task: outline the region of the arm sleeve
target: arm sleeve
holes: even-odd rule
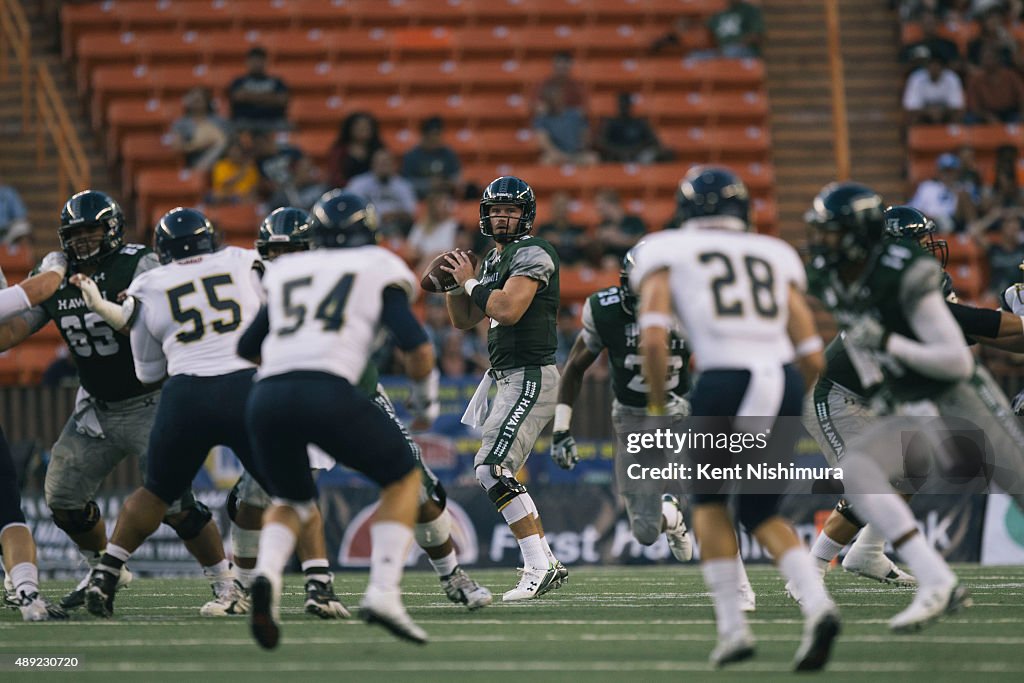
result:
[[[513,257],[508,276],[523,276],[539,281],[543,286],[547,285],[555,270],[554,262],[548,253],[539,246],[528,246],[517,251]]]
[[[604,346],[597,329],[593,314],[592,305],[592,301],[589,297],[584,304],[582,315],[582,320],[583,328],[581,332],[585,346],[592,353],[596,355],[600,353]]]
[[[31,307],[31,303],[24,289],[19,285],[15,285],[0,291],[0,322],[28,311]]]
[[[33,334],[45,326],[50,319],[49,315],[43,307],[39,306],[35,306],[18,315],[28,324]]]
[[[946,303],[952,313],[954,318],[964,334],[977,337],[994,338],[998,337],[1001,320],[1001,315],[999,311],[991,309],[979,308],[953,303]]]
[[[251,360],[261,357],[262,344],[269,332],[269,317],[267,305],[263,304],[256,317],[239,339],[237,350],[238,356]]]
[[[404,291],[394,286],[385,287],[382,295],[383,299],[381,315],[381,322],[393,335],[399,348],[404,351],[409,351],[429,341],[426,333],[422,326],[413,314],[409,306],[409,299]]]
[[[146,323],[132,325],[130,337],[136,375],[142,383],[149,384],[156,383],[165,377],[167,370],[166,360],[160,342],[151,333]],[[142,306],[140,303],[137,308],[141,310]]]
[[[894,333],[886,345],[886,351],[912,369],[933,379],[952,381],[968,379],[973,369],[973,359],[962,334],[939,289],[934,289],[917,300],[917,304],[908,314],[908,321],[917,338],[929,341],[922,343]]]

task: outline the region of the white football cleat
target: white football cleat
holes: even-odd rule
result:
[[[20,609],[20,601],[16,594],[14,585],[9,575],[5,572],[2,591],[2,602],[3,606],[13,609]]]
[[[203,605],[200,610],[201,617],[218,617],[248,614],[250,607],[250,599],[248,593],[237,579],[231,578],[215,581],[211,586],[215,598]]]
[[[739,601],[741,610],[746,613],[752,613],[756,611],[756,595],[749,581],[745,581],[740,587],[740,597]]]
[[[678,499],[674,495],[665,493],[662,497],[663,508],[669,506],[665,519],[669,518],[669,514],[674,515],[678,513],[679,523],[671,528],[666,528],[665,533],[673,556],[680,562],[687,562],[691,560],[693,555],[693,547]]]
[[[728,664],[744,661],[754,656],[756,642],[748,627],[744,627],[743,631],[731,635],[724,639],[720,636],[717,644],[710,654],[709,661],[716,667],[722,667]]]
[[[881,582],[901,586],[917,586],[917,581],[915,577],[899,568],[892,560],[883,553],[867,552],[859,552],[855,545],[843,559],[842,566],[845,571]]]
[[[448,598],[453,602],[463,604],[471,611],[490,605],[493,600],[491,591],[474,580],[460,567],[457,567],[451,575],[440,579],[443,588]]]
[[[833,642],[841,630],[841,624],[838,611],[835,605],[830,602],[813,615],[805,619],[802,639],[794,658],[794,671],[817,671],[823,668],[829,659]]]
[[[890,629],[895,632],[911,632],[919,630],[946,614],[955,612],[973,605],[973,601],[970,597],[969,591],[957,581],[947,586],[935,587],[920,586],[912,603],[904,610],[893,617],[889,622]]]
[[[531,599],[535,598],[542,594],[555,579],[558,575],[558,571],[554,566],[546,569],[519,568],[520,578],[516,587],[503,593],[503,601],[507,602]]]
[[[397,637],[420,645],[428,643],[428,634],[413,621],[405,609],[401,599],[401,592],[397,589],[384,590],[371,585],[367,589],[360,606],[359,617],[368,624],[380,624]]]
[[[68,618],[68,614],[57,605],[52,605],[37,593],[34,592],[30,594],[23,594],[18,600],[18,608],[21,612],[24,621],[29,622],[36,622],[54,620],[62,620]]]

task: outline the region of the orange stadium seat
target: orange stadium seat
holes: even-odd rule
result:
[[[463,128],[456,131],[449,131],[445,137],[464,163],[481,162],[506,162],[510,163],[531,162],[540,156],[540,148],[531,129],[481,129]]]
[[[974,238],[969,235],[960,233],[943,236],[947,243],[950,264],[966,264],[975,266],[979,266],[985,258],[985,254]]]
[[[138,172],[136,179],[136,188],[138,196],[138,225],[145,225],[153,206],[159,202],[176,205],[194,205],[200,201],[206,189],[206,174],[191,172],[184,169],[151,169]]]
[[[24,385],[34,385],[40,382],[45,371],[57,358],[60,345],[31,343],[32,344],[24,344],[18,348],[17,359],[19,370],[18,383]]]
[[[979,35],[980,28],[976,22],[961,23],[957,22],[946,22],[938,26],[938,34],[956,43],[961,54],[966,56],[969,43]],[[923,38],[923,33],[920,25],[914,22],[904,22],[901,26],[901,41],[903,45],[915,43]]]
[[[976,299],[984,292],[986,285],[984,275],[981,269],[975,265],[967,264],[950,266],[947,270],[952,277],[954,288],[960,298],[970,300]]]
[[[770,142],[767,129],[757,126],[708,128],[698,127],[663,130],[660,136],[663,143],[674,150],[678,158],[698,162],[728,162],[740,160],[753,161],[767,160],[770,149]]]
[[[619,271],[615,269],[595,269],[583,266],[575,266],[560,269],[559,275],[560,293],[563,305],[569,302],[581,302],[596,291],[615,285],[619,283]]]
[[[128,100],[113,102],[107,112],[107,127],[108,161],[113,162],[119,158],[122,141],[127,134],[145,132],[154,133],[167,131],[172,123],[183,113],[181,103],[153,98],[146,100]]]
[[[248,240],[247,248],[252,248],[252,243],[255,239],[261,222],[266,215],[260,211],[258,204],[245,203],[241,204],[218,206],[204,206],[204,211],[216,228],[226,235],[234,236],[242,240]]]
[[[116,99],[136,99],[150,97],[179,97],[194,86],[207,86],[216,93],[222,91],[238,73],[234,69],[222,67],[176,65],[150,68],[142,65],[132,66],[106,66],[97,68],[92,75],[93,96],[91,106],[94,125],[102,125],[109,104]]]
[[[153,169],[174,170],[180,167],[184,157],[182,153],[172,148],[161,132],[137,132],[125,135],[121,144],[120,154],[122,161],[120,165],[123,195],[126,199],[135,195],[135,181],[139,171]]]
[[[9,386],[18,384],[20,379],[20,365],[18,357],[20,349],[17,347],[0,353],[0,384]]]

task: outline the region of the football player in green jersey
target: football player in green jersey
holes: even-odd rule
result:
[[[821,190],[807,216],[815,252],[811,282],[812,292],[834,313],[842,329],[847,354],[867,397],[889,414],[938,417],[943,414],[980,415],[986,409],[977,389],[971,385],[975,365],[963,336],[940,291],[941,267],[915,239],[884,239],[885,220],[881,198],[868,187],[855,183],[833,183]],[[886,423],[872,421],[853,442],[845,444],[846,497],[860,517],[880,531],[905,558],[919,584],[913,603],[888,622],[894,631],[915,630],[947,613],[970,605],[970,597],[948,565],[920,533],[909,507],[890,484],[902,467],[897,446]]]
[[[613,391],[612,418],[616,433],[627,432],[626,419],[646,417],[647,385],[643,380],[636,313],[636,298],[629,289],[628,279],[634,263],[631,251],[624,256],[619,285],[596,292],[585,301],[583,312],[583,330],[576,339],[568,357],[559,386],[552,437],[551,456],[562,469],[572,469],[578,460],[576,445],[570,430],[572,407],[580,392],[584,373],[598,357],[603,349],[607,349]],[[672,553],[681,563],[692,559],[692,545],[677,497],[667,492],[660,498],[629,491],[624,481],[618,481],[634,537],[643,545],[654,544],[664,531]],[[689,404],[685,396],[689,389],[688,365],[690,354],[682,337],[674,332],[670,339],[669,374],[665,388],[669,393],[667,415],[689,415]]]
[[[391,400],[379,384],[377,367],[371,361],[360,379],[359,387],[401,430],[421,471],[420,509],[413,535],[438,575],[446,595],[452,602],[465,604],[471,611],[488,605],[493,601],[490,591],[475,581],[460,567],[451,537],[451,516],[446,507],[447,498],[443,486],[422,460],[421,449],[398,418]],[[297,550],[306,579],[306,611],[325,619],[351,616],[335,594],[323,536],[323,526],[319,510],[315,509],[310,523],[304,527],[298,539]],[[249,474],[245,473],[234,487],[229,498],[234,557],[241,580],[247,586],[256,562],[263,511],[271,505],[270,497]],[[262,258],[269,262],[281,254],[311,249],[308,212],[285,206],[274,211],[262,221],[255,245]],[[418,401],[417,413],[427,425],[435,419],[438,406],[436,400]],[[334,466],[325,454],[325,462],[314,464],[319,467]]]
[[[117,202],[102,192],[87,190],[73,195],[63,206],[59,231],[60,243],[74,273],[89,276],[99,289],[88,293],[64,280],[53,296],[23,314],[0,325],[0,350],[11,348],[53,320],[68,347],[77,368],[81,384],[75,410],[52,449],[45,482],[45,496],[55,522],[74,541],[91,568],[97,564],[107,544],[106,526],[94,497],[104,478],[128,455],[139,455],[142,468],[161,387],[142,384],[136,376],[129,341],[121,332],[128,326],[132,306],[106,306],[129,286],[136,275],[160,265],[152,251],[143,245],[124,243],[124,214]],[[176,532],[203,567],[216,596],[200,610],[205,615],[221,615],[225,606],[233,603],[234,575],[224,555],[222,539],[208,509],[189,492],[172,507],[165,520]],[[85,579],[60,602],[65,609],[84,605]],[[131,580],[130,572],[122,570],[120,586]],[[114,312],[106,320],[94,307]]]
[[[818,443],[830,464],[837,466],[843,455],[845,443],[867,427],[872,415],[869,400],[846,351],[842,336],[837,336],[826,349],[827,369],[807,398],[804,419],[805,426]],[[865,525],[844,498],[829,517],[811,549],[822,574],[845,545],[861,532],[841,563],[845,570],[869,578],[898,585],[915,585],[916,580],[893,563],[883,552],[885,537],[870,525]],[[949,274],[943,271],[941,281],[942,291],[961,330],[969,340],[1010,350],[1024,350],[1021,337],[1022,319],[1010,313],[959,305]],[[907,206],[897,206],[886,209],[884,240],[910,239],[918,242],[938,260],[944,269],[949,252],[945,241],[935,239],[935,224],[917,209]],[[1001,391],[984,368],[977,366],[974,381],[986,390],[981,394],[990,400],[993,419],[1012,423],[1013,419],[1006,411]]]
[[[525,486],[515,479],[540,433],[553,418],[559,374],[555,364],[556,320],[559,303],[559,259],[551,244],[530,234],[536,214],[536,200],[532,188],[520,178],[505,175],[489,183],[480,202],[480,232],[496,241],[477,272],[468,256],[459,251],[449,253],[447,269],[459,287],[446,295],[451,322],[459,329],[471,329],[485,317],[491,318],[488,343],[491,366],[462,420],[483,430],[482,444],[474,462],[477,478],[507,523],[524,556],[524,568],[517,586],[503,595],[503,601],[533,599],[564,583],[569,573],[555,557],[547,543],[537,508]],[[492,379],[498,383],[498,393],[488,410],[487,393]]]

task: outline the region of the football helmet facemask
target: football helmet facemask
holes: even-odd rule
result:
[[[75,194],[67,200],[61,212],[58,234],[61,246],[72,265],[77,266],[97,263],[123,246],[125,217],[120,205],[108,195],[102,192],[93,190],[86,190]]]
[[[255,241],[255,247],[263,259],[272,260],[281,254],[307,250],[311,249],[310,228],[310,214],[304,210],[292,207],[282,207],[275,210],[266,217],[260,225],[258,237]]]

